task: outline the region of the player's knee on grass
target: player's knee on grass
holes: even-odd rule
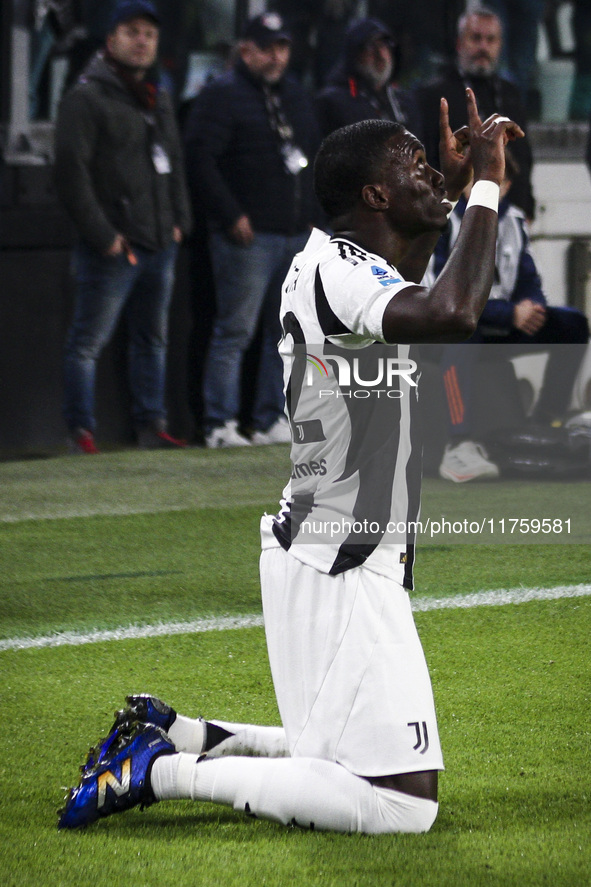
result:
[[[423,833],[429,831],[435,821],[438,811],[438,803],[427,799],[405,794],[394,790],[372,786],[378,798],[379,822],[392,827],[379,830],[390,832]]]

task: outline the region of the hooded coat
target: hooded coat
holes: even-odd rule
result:
[[[378,118],[401,123],[412,132],[416,132],[419,118],[410,94],[397,88],[391,82],[377,92],[362,75],[357,68],[357,60],[364,45],[373,38],[380,37],[390,38],[390,34],[379,21],[371,19],[362,19],[349,27],[341,56],[327,80],[326,86],[318,93],[316,101],[317,111],[323,135],[327,135],[337,128],[364,120]]]

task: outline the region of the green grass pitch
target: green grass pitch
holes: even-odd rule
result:
[[[88,749],[110,726],[112,714],[131,690],[158,694],[186,714],[277,724],[278,720],[261,627],[38,648],[0,650],[0,881],[6,885],[109,887],[116,885],[241,885],[444,887],[481,885],[570,887],[591,882],[590,711],[591,596],[507,605],[417,612],[416,619],[431,670],[447,769],[440,779],[440,814],[429,835],[372,837],[307,833],[249,819],[225,807],[173,801],[109,818],[80,833],[58,833],[56,812]],[[287,449],[274,446],[246,452],[125,453],[0,464],[0,641],[9,639],[258,613],[258,519],[263,510],[274,510],[288,469]],[[519,482],[455,486],[427,479],[424,490],[424,514],[458,518],[572,518],[571,542],[518,537],[470,545],[449,537],[424,541],[418,557],[415,598],[443,597],[501,588],[548,588],[589,583],[588,482],[567,484]]]

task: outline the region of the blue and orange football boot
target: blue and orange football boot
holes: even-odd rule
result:
[[[138,806],[147,807],[156,801],[151,788],[149,776],[154,761],[163,754],[173,754],[176,750],[162,729],[155,725],[128,721],[123,723],[95,748],[91,748],[85,765],[81,768],[82,776],[78,786],[70,790],[64,807],[59,813],[58,829],[72,829],[89,825],[100,818]]]

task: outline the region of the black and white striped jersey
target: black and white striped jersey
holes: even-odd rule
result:
[[[338,574],[361,564],[412,588],[415,524],[418,518],[421,474],[421,448],[414,421],[418,397],[418,369],[409,345],[385,345],[381,324],[386,304],[402,289],[409,286],[391,264],[349,241],[314,230],[304,250],[296,256],[284,283],[281,310],[283,336],[279,346],[284,364],[286,406],[292,431],[291,478],[284,490],[280,511],[273,520],[267,544],[279,544],[300,560],[324,572]]]

